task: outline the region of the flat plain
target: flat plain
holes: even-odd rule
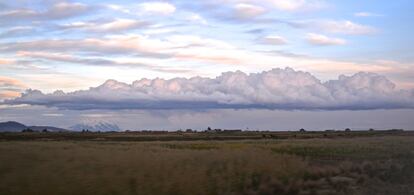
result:
[[[0,194],[37,194],[41,195],[56,194],[218,194],[414,194],[414,133],[405,131],[362,131],[356,132],[245,132],[219,133],[152,132],[106,133],[0,133]]]

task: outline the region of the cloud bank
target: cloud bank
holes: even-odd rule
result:
[[[246,74],[240,71],[232,72],[226,72],[215,78],[192,77],[188,79],[184,78],[176,78],[168,80],[160,79],[143,79],[134,81],[131,85],[113,80],[109,80],[97,87],[91,87],[90,89],[66,93],[59,91],[49,94],[45,94],[38,90],[29,89],[20,97],[10,100],[5,100],[3,104],[18,104],[41,105],[63,109],[78,110],[101,109],[194,109],[276,109],[289,110],[293,109],[306,110],[356,110],[379,109],[414,108],[414,91],[397,90],[392,82],[383,76],[377,74],[360,72],[350,76],[341,75],[337,80],[322,82],[310,73],[294,70],[290,68],[276,69],[259,73]]]

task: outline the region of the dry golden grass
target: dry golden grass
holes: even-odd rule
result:
[[[412,185],[414,172],[413,153],[414,137],[391,136],[344,139],[274,140],[216,141],[186,141],[144,142],[73,141],[0,141],[0,194],[115,194],[352,194],[411,193],[414,189]]]

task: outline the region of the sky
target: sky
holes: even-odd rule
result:
[[[413,35],[414,2],[407,0],[384,1],[292,0],[205,0],[194,1],[174,0],[165,1],[111,0],[90,1],[48,0],[0,0],[0,121],[13,120],[33,125],[51,125],[68,128],[76,124],[112,123],[124,129],[204,129],[208,126],[223,128],[279,130],[313,129],[317,130],[350,128],[359,129],[375,128],[380,129],[399,128],[414,129],[414,39]]]

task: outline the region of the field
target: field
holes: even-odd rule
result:
[[[384,132],[367,132],[276,132],[196,133],[156,133],[152,132],[138,133],[0,133],[0,194],[37,194],[41,195],[56,194],[218,194],[414,194],[414,133],[394,131]]]

